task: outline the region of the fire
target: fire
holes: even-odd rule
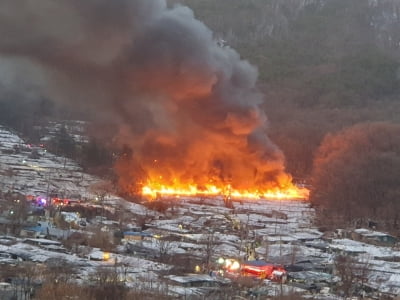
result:
[[[291,183],[284,187],[278,188],[273,188],[264,190],[254,189],[241,190],[232,188],[230,184],[223,186],[218,186],[211,184],[204,185],[201,188],[194,184],[185,184],[175,183],[168,185],[161,182],[149,180],[142,188],[142,195],[154,199],[160,196],[178,196],[176,197],[185,196],[219,196],[230,197],[236,199],[252,199],[291,200],[299,200],[308,199],[309,194],[309,190],[303,187],[299,187]]]

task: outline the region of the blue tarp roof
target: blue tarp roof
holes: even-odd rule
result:
[[[46,228],[44,227],[38,226],[35,226],[31,227],[27,227],[23,229],[25,230],[37,232],[45,232],[46,230]]]

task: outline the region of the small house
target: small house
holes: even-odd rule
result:
[[[23,242],[24,243],[33,245],[46,247],[51,245],[56,246],[61,246],[61,242],[51,240],[47,239],[40,238],[34,239],[30,238],[26,238]]]
[[[123,239],[125,239],[127,241],[139,241],[147,239],[151,239],[153,237],[152,234],[145,232],[129,231],[125,231],[123,234]]]
[[[171,275],[165,277],[171,282],[171,283],[181,285],[179,286],[188,287],[219,287],[229,282],[229,280],[222,278],[215,277],[205,274],[189,274],[185,276],[181,276]]]
[[[22,229],[21,228],[20,235],[23,237],[37,238],[42,237],[48,237],[60,239],[66,239],[71,233],[71,231],[67,230],[60,229],[52,226],[49,222],[38,222],[37,226],[26,227]]]
[[[358,240],[363,242],[370,243],[383,246],[393,246],[398,242],[397,238],[386,233],[360,228],[353,231],[352,237],[354,240]]]
[[[43,227],[39,226],[34,226],[30,227],[22,228],[20,232],[20,236],[23,237],[32,238],[36,238],[45,237],[46,235],[47,234],[43,233]]]

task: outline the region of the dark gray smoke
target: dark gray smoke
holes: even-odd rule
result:
[[[218,46],[211,31],[202,23],[195,19],[191,10],[182,6],[168,8],[164,0],[42,0],[38,1],[20,0],[1,0],[0,5],[0,42],[1,64],[8,63],[7,72],[14,66],[18,77],[23,76],[41,91],[58,101],[96,111],[99,121],[112,122],[120,127],[119,140],[133,146],[135,159],[149,179],[161,178],[169,183],[178,180],[182,182],[202,184],[209,182],[231,182],[235,187],[278,186],[286,184],[290,177],[284,173],[283,154],[266,136],[266,116],[260,109],[262,95],[256,90],[257,70],[243,59],[232,49]],[[6,73],[2,67],[0,79]],[[30,70],[25,75],[23,66]]]

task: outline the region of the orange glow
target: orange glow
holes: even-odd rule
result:
[[[108,261],[110,258],[110,253],[106,252],[104,252],[103,255],[103,259],[104,261]]]
[[[284,187],[267,189],[262,190],[256,189],[248,189],[244,190],[234,189],[229,185],[223,186],[218,186],[210,184],[206,184],[200,188],[193,184],[184,184],[174,183],[170,185],[167,185],[161,182],[149,180],[142,188],[142,195],[154,199],[161,196],[219,196],[230,197],[234,199],[264,199],[277,200],[286,199],[301,200],[308,199],[309,193],[309,189],[298,187],[291,183]]]

